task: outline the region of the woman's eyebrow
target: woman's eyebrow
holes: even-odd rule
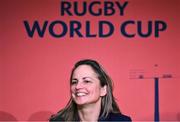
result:
[[[72,80],[77,80],[77,78],[73,78]]]
[[[87,76],[82,78],[83,80],[88,79],[95,80],[96,78],[91,77]]]

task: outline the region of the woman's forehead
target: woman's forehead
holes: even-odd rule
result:
[[[98,75],[93,69],[91,66],[87,65],[81,65],[79,66],[75,69],[73,73],[73,77],[81,77],[86,78],[97,77]]]

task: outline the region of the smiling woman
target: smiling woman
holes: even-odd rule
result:
[[[68,103],[64,109],[60,110],[57,114],[52,116],[49,121],[131,121],[131,118],[122,114],[120,111],[118,106],[114,98],[112,91],[113,90],[112,86],[112,82],[110,78],[105,72],[103,69],[96,61],[87,59],[88,60],[82,60],[76,63],[73,69],[72,70],[70,80],[70,85],[71,97]]]

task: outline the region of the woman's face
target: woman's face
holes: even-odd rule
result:
[[[79,65],[75,70],[72,77],[71,86],[71,94],[73,99],[77,105],[83,105],[95,103],[99,100],[101,100],[101,96],[105,96],[106,94],[106,86],[102,87],[101,88],[100,81],[98,78],[98,76],[89,65]]]

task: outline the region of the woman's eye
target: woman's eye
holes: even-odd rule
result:
[[[70,83],[72,84],[77,84],[77,80],[76,82],[75,80]]]
[[[83,81],[86,83],[90,83],[92,81],[87,80]]]

